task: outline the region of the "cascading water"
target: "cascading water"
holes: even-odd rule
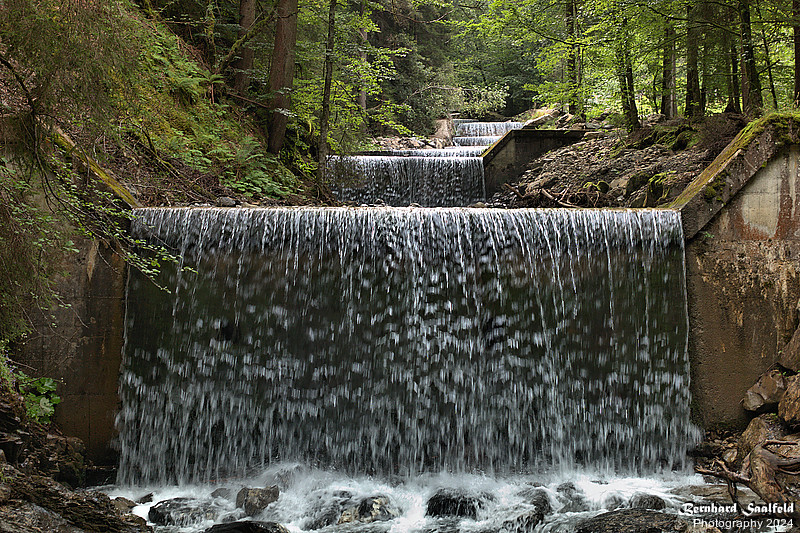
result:
[[[508,121],[509,122],[466,122],[458,124],[456,131],[456,136],[472,137],[501,136],[512,130],[521,129],[525,123]]]
[[[412,150],[396,150],[369,155],[334,157],[329,158],[329,169],[334,178],[333,191],[341,201],[396,206],[415,204],[425,207],[449,207],[469,205],[485,199],[485,194],[482,153],[505,132],[522,127],[522,123],[515,122],[493,123],[478,122],[463,119],[455,121],[457,137],[453,138],[454,147],[446,149]]]
[[[200,532],[215,522],[242,519],[243,511],[211,487],[281,485],[281,497],[256,517],[283,523],[292,531],[338,531],[347,514],[383,497],[387,521],[361,525],[357,531],[438,533],[520,531],[541,533],[571,531],[576,522],[646,492],[676,510],[686,499],[670,491],[690,479],[668,480],[670,469],[681,473],[688,445],[698,436],[689,419],[687,323],[681,222],[677,213],[663,210],[503,210],[454,208],[363,208],[191,209],[136,209],[131,231],[139,239],[168,246],[181,258],[181,265],[164,265],[156,286],[133,271],[129,279],[125,358],[121,382],[119,487],[114,491],[131,499],[153,491],[155,501],[187,496],[201,508],[199,517],[156,532]],[[340,199],[367,204],[462,206],[484,199],[482,158],[487,145],[521,124],[456,120],[455,148],[393,151],[379,155],[331,158]],[[438,489],[470,491],[480,503],[469,519],[426,517]],[[655,475],[660,479],[617,479],[618,475]],[[558,511],[546,515],[539,494]],[[135,508],[145,517],[152,502]]]
[[[335,193],[340,200],[366,204],[384,203],[393,206],[406,206],[412,203],[427,207],[468,205],[484,199],[485,195],[482,157],[464,157],[461,152],[454,152],[441,157],[363,156],[332,157],[328,165],[336,178]]]
[[[487,146],[493,144],[502,137],[498,136],[455,136],[453,139],[453,144],[457,146]]]
[[[475,145],[477,146],[455,146],[439,149],[417,149],[393,150],[370,154],[373,155],[415,157],[477,157],[482,155],[488,146]]]
[[[412,475],[445,470],[454,472],[537,473],[579,468],[609,472],[650,473],[681,466],[693,432],[689,419],[687,328],[681,224],[677,213],[660,210],[518,210],[379,208],[188,209],[136,209],[132,231],[137,238],[170,246],[195,273],[164,265],[159,282],[172,291],[167,293],[133,273],[129,282],[126,360],[122,369],[120,426],[121,483],[187,483],[249,474],[275,461],[298,461],[351,473]]]

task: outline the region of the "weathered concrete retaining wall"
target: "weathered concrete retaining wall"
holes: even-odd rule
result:
[[[64,255],[60,268],[64,274],[55,281],[59,300],[52,309],[40,310],[33,305],[29,311],[34,330],[25,340],[18,358],[23,370],[30,375],[54,377],[58,382],[57,393],[63,400],[56,407],[55,422],[66,435],[79,437],[86,443],[87,457],[96,464],[116,465],[116,451],[111,448],[116,434],[114,423],[119,403],[118,394],[119,378],[124,336],[125,286],[126,267],[120,256],[100,242],[71,235],[79,253]],[[136,201],[112,175],[103,169],[90,157],[77,151],[73,142],[62,132],[57,130],[47,139],[62,150],[71,153],[74,161],[96,178],[95,185],[98,189],[113,193],[130,205],[136,205]],[[25,146],[23,140],[33,128],[26,116],[0,116],[0,154],[12,156]]]
[[[762,132],[739,138],[694,182],[673,206],[681,210],[687,242],[686,256],[690,330],[689,348],[692,365],[693,414],[702,427],[741,427],[748,421],[740,402],[745,392],[776,360],[798,326],[800,291],[800,178],[798,171],[800,148],[785,132],[768,125]]]
[[[491,197],[495,192],[499,191],[503,184],[517,178],[525,170],[525,166],[533,160],[551,150],[576,143],[583,138],[585,131],[579,130],[542,130],[525,128],[509,131],[500,139],[483,155],[484,161],[484,176],[487,197]]]
[[[55,422],[65,434],[81,438],[86,444],[88,457],[96,464],[116,464],[116,453],[112,448],[112,442],[116,435],[114,424],[119,402],[118,396],[119,376],[123,344],[125,301],[125,265],[119,256],[107,247],[95,241],[83,239],[76,242],[80,253],[66,257],[63,264],[66,275],[59,279],[57,289],[62,299],[69,307],[54,307],[51,311],[34,314],[35,332],[24,342],[22,363],[36,369],[36,374],[56,378],[59,382],[57,392],[63,400],[56,408]]]

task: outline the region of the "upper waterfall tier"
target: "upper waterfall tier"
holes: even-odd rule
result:
[[[414,203],[426,207],[469,205],[485,199],[482,158],[458,156],[462,154],[449,151],[441,157],[399,156],[361,156],[331,157],[329,165],[336,178],[335,191],[339,200],[368,204],[382,203],[392,206],[407,206]]]
[[[455,135],[463,137],[474,137],[501,136],[509,131],[522,128],[525,123],[507,121],[509,122],[468,122],[457,124]]]
[[[687,326],[681,227],[677,213],[654,210],[625,211],[555,210],[282,208],[278,209],[136,209],[132,230],[136,237],[171,247],[194,272],[165,265],[158,282],[172,291],[167,293],[133,272],[129,282],[126,353],[121,388],[122,407],[119,417],[121,482],[191,482],[239,475],[276,460],[299,460],[367,474],[441,471],[524,472],[580,467],[631,472],[651,472],[680,465],[694,433],[689,418]]]

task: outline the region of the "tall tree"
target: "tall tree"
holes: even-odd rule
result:
[[[328,26],[328,31],[324,63],[324,81],[323,92],[320,116],[320,121],[318,145],[318,164],[317,173],[318,181],[320,185],[324,182],[327,167],[328,145],[327,137],[330,114],[330,100],[333,71],[334,55],[335,33],[335,20],[337,0],[330,0]]]
[[[254,52],[251,46],[245,45],[240,52],[240,58],[235,65],[234,90],[240,94],[245,94],[250,81],[250,71],[252,70],[254,59]],[[240,0],[239,5],[240,22],[239,23],[239,34],[240,38],[246,35],[254,23],[256,14],[256,0]]]
[[[629,129],[636,129],[641,126],[638,115],[638,110],[635,97],[635,91],[632,62],[630,50],[630,40],[628,22],[627,17],[623,17],[619,26],[615,55],[615,67],[620,88],[621,100],[622,109]]]
[[[686,95],[684,115],[689,118],[696,117],[701,115],[701,100],[700,77],[698,60],[701,37],[701,30],[699,18],[699,7],[696,2],[690,0],[687,4],[686,61]]]
[[[283,110],[290,108],[289,92],[293,84],[295,64],[295,49],[297,37],[298,0],[278,0],[276,11],[277,21],[269,80],[269,86],[270,92],[273,96],[269,106],[271,112],[269,120],[269,133],[268,148],[271,153],[278,154],[283,146],[288,118]]]
[[[725,33],[725,38],[727,54],[727,72],[726,79],[728,100],[725,111],[730,112],[741,113],[740,81],[738,71],[739,56],[735,42],[728,33]]]
[[[677,114],[676,79],[677,75],[676,48],[676,31],[668,20],[665,25],[662,53],[663,60],[662,65],[661,112],[667,119],[674,118]]]
[[[566,23],[569,47],[567,62],[569,101],[569,113],[575,115],[583,113],[583,104],[581,96],[581,79],[580,50],[578,24],[577,0],[567,0],[566,5]]]
[[[739,10],[742,47],[742,91],[743,111],[749,116],[757,116],[762,112],[763,104],[763,100],[761,92],[761,85],[756,63],[752,35],[749,0],[739,0],[738,4]]]

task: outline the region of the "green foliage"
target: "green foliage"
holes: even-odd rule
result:
[[[475,116],[480,117],[491,111],[502,111],[506,106],[506,100],[508,96],[508,88],[499,84],[495,84],[490,86],[479,87],[472,91],[462,91],[466,93],[463,104],[460,108],[463,113],[468,116]]]
[[[18,385],[24,400],[26,412],[30,418],[38,423],[49,424],[55,412],[55,406],[61,402],[61,398],[56,394],[57,385],[56,381],[48,377],[43,377],[33,378],[18,369],[15,373]]]
[[[0,158],[0,270],[3,274],[0,278],[0,339],[11,341],[21,338],[29,331],[28,310],[33,307],[46,311],[58,298],[54,291],[53,276],[58,273],[58,263],[62,254],[76,251],[73,243],[65,232],[62,218],[37,204],[37,195],[41,190],[41,185],[34,176],[26,175],[20,168],[12,165],[8,160]]]
[[[85,130],[98,135],[114,122],[115,113],[109,112],[115,99],[129,97],[130,80],[135,76],[138,40],[133,38],[137,21],[127,13],[124,2],[113,0],[88,3],[53,0],[5,0],[0,7],[0,41],[3,45],[0,53],[19,69],[17,73],[26,85],[27,93],[32,97],[25,102],[36,115],[69,120],[84,119]]]
[[[49,424],[55,411],[55,407],[62,399],[56,394],[57,382],[50,377],[42,377],[34,378],[29,376],[24,372],[9,365],[8,348],[8,340],[0,337],[0,387],[11,394],[18,390],[22,397],[26,412],[29,418],[38,423]]]
[[[155,149],[203,173],[216,176],[220,183],[235,191],[253,198],[276,198],[299,190],[299,181],[275,157],[266,153],[265,142],[254,135],[256,124],[228,104],[216,101],[210,97],[223,78],[189,58],[185,44],[162,26],[156,26],[139,36],[143,46],[138,79],[132,89],[138,96],[134,103],[120,102],[120,108],[129,114],[128,132],[146,144],[152,143]]]
[[[253,197],[261,197],[265,196],[278,197],[288,194],[291,190],[289,186],[297,187],[296,177],[283,167],[275,156],[264,152],[260,144],[254,138],[250,137],[244,140],[239,148],[229,161],[223,181],[228,187],[246,196]]]

